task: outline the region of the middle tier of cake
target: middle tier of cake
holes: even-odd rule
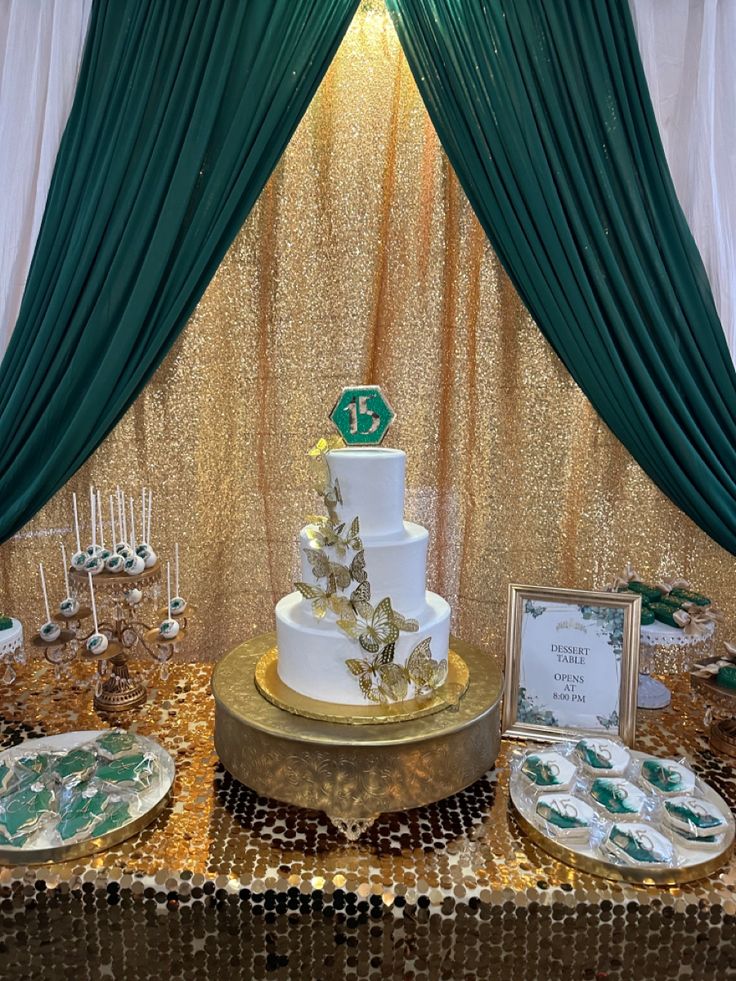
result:
[[[424,527],[405,521],[401,532],[385,535],[362,536],[365,566],[371,586],[372,602],[376,602],[385,597],[390,597],[393,609],[405,617],[414,618],[425,609],[426,571],[428,532]],[[307,557],[310,551],[319,551],[319,546],[309,538],[310,525],[301,530],[299,539],[302,581],[322,585],[318,580]],[[344,561],[349,564],[352,554]]]

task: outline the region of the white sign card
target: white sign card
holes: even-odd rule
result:
[[[605,593],[512,586],[510,590],[504,726],[509,734],[554,740],[585,732],[617,734],[631,745],[635,719],[640,599],[631,594]]]

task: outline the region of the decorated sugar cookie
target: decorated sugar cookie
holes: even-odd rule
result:
[[[574,839],[587,839],[596,819],[596,815],[593,809],[584,801],[567,792],[556,794],[544,794],[539,797],[535,810],[545,827],[545,831],[553,837],[558,837]]]
[[[585,772],[592,775],[622,776],[630,761],[630,755],[626,748],[614,740],[604,738],[588,737],[577,742],[575,749]]]
[[[645,794],[634,784],[624,778],[610,777],[600,777],[593,782],[590,789],[590,795],[608,815],[618,818],[637,818],[642,814],[647,799]]]
[[[613,857],[628,865],[645,868],[653,868],[670,865],[673,859],[673,849],[671,844],[663,835],[650,825],[638,823],[622,826],[614,824],[605,841],[605,847]]]
[[[644,759],[641,768],[641,775],[646,784],[662,795],[691,793],[695,786],[695,776],[687,767],[673,760],[661,760],[654,758]]]
[[[576,769],[573,763],[560,753],[553,751],[543,751],[541,752],[533,752],[526,757],[521,767],[521,771],[536,787],[563,790],[569,789],[576,775]]]
[[[668,822],[673,828],[697,838],[721,833],[728,826],[725,817],[717,807],[709,801],[690,795],[684,795],[668,798],[664,803],[665,816]]]

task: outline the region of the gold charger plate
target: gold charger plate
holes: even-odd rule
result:
[[[158,761],[161,775],[161,783],[148,788],[140,795],[144,799],[149,798],[143,811],[127,823],[105,835],[97,837],[90,836],[72,844],[20,846],[22,847],[0,846],[0,865],[10,866],[21,865],[25,866],[49,864],[74,859],[109,849],[138,833],[153,821],[165,808],[171,797],[175,773],[175,763],[169,753],[158,743],[136,733],[136,737],[146,749],[154,753]],[[87,742],[109,730],[71,732],[28,740],[1,753],[0,760],[38,750],[56,751],[70,749]]]
[[[693,849],[677,846],[679,854],[688,863],[674,867],[646,869],[623,865],[593,853],[591,846],[578,842],[563,843],[550,838],[534,824],[532,807],[537,799],[523,793],[519,771],[513,773],[510,782],[510,800],[515,818],[521,828],[535,844],[559,861],[565,864],[605,879],[642,885],[673,886],[693,881],[709,876],[728,862],[733,852],[735,828],[733,816],[727,803],[713,788],[703,782],[706,799],[715,804],[727,819],[728,827],[724,834],[724,844],[721,852],[704,854],[699,862]],[[633,759],[643,759],[652,755],[629,750]],[[654,823],[655,830],[661,830]]]
[[[274,705],[283,710],[302,717],[322,721],[356,725],[383,724],[414,720],[443,710],[456,704],[467,690],[470,676],[467,665],[455,651],[450,650],[448,657],[448,677],[446,682],[430,699],[412,699],[397,703],[384,704],[348,705],[328,702],[309,698],[297,692],[282,682],[277,672],[278,650],[273,646],[259,658],[255,670],[255,683],[260,693]]]

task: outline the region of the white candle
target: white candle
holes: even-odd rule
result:
[[[113,551],[118,540],[116,534],[114,504],[113,495],[109,495],[111,529],[111,547]]]
[[[92,486],[90,486],[90,501],[91,515],[92,537],[92,543],[93,547],[96,546],[96,504],[95,495]]]
[[[171,619],[171,577],[170,562],[167,561],[167,578],[168,600],[168,618]]]
[[[101,502],[101,495],[98,489],[96,496],[97,503],[96,504],[98,521],[99,521],[100,542],[100,546],[104,548],[104,523]]]
[[[94,592],[93,581],[91,573],[88,573],[89,585],[92,608],[94,625],[94,632],[95,634],[99,633],[95,597]]]
[[[74,516],[76,539],[77,548],[77,552],[81,551],[80,535],[79,528],[77,501],[76,493],[73,493],[73,504]]]
[[[131,537],[130,544],[134,551],[137,543],[136,539],[135,522],[134,506],[133,499],[132,496],[129,500],[130,508],[131,530]]]
[[[70,590],[68,577],[68,573],[67,560],[65,548],[62,541],[61,546],[63,564],[66,595],[68,598],[71,595]]]
[[[51,620],[48,599],[47,590],[43,566],[40,562],[39,567],[46,615],[46,620],[47,624]]]

